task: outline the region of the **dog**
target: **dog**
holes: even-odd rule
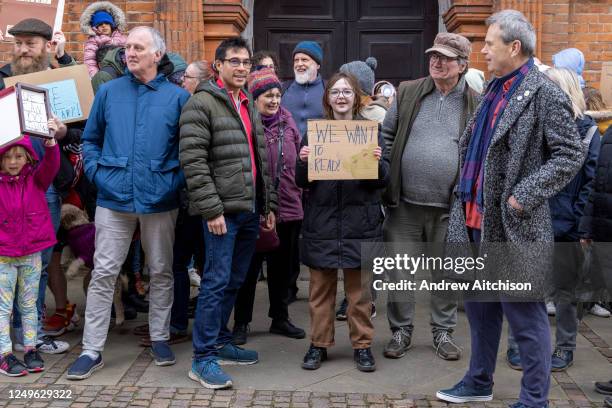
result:
[[[93,261],[95,249],[95,224],[90,222],[85,211],[71,204],[63,204],[61,210],[61,217],[60,226],[65,232],[65,241],[75,258],[71,262],[66,271],[66,275],[67,279],[73,278],[77,276],[80,269],[84,267],[88,269],[87,273],[83,279],[83,289],[86,295],[90,280],[93,267]],[[127,292],[128,284],[128,278],[126,274],[122,272],[118,277],[113,296],[113,303],[115,310],[115,326],[121,326],[125,320],[125,312],[122,297],[123,292]]]

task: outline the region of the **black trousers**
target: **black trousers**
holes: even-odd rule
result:
[[[234,308],[234,318],[235,324],[247,324],[252,321],[252,317],[256,287],[260,269],[265,258],[267,262],[267,281],[270,306],[268,316],[276,320],[288,320],[288,309],[289,287],[293,273],[295,259],[298,255],[298,239],[302,221],[290,221],[288,222],[278,223],[276,227],[280,242],[280,246],[276,250],[266,253],[257,253],[253,256],[247,276],[238,294]]]

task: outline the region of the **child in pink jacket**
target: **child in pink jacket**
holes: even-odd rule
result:
[[[44,370],[44,362],[36,348],[38,320],[36,304],[41,272],[41,251],[53,246],[56,242],[56,237],[45,195],[59,168],[59,149],[54,139],[45,140],[45,154],[40,162],[28,136],[0,148],[0,373],[10,376],[21,376],[31,372],[39,372]],[[17,287],[18,304],[22,317],[24,348],[24,362],[19,361],[12,353],[12,345],[10,335],[10,322]],[[48,127],[56,129],[51,120]]]
[[[126,22],[125,15],[120,8],[108,1],[98,1],[88,6],[84,11],[80,19],[80,23],[82,31],[90,36],[86,42],[84,48],[84,62],[87,66],[90,77],[93,77],[99,70],[96,60],[96,53],[99,48],[104,45],[116,45],[121,46],[125,45],[127,38],[124,34],[126,27]]]

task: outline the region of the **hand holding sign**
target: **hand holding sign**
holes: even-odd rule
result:
[[[67,128],[65,124],[59,120],[56,116],[53,116],[53,118],[48,120],[48,126],[55,138],[55,139],[60,140],[65,136],[67,132]]]
[[[300,150],[300,159],[304,161],[304,156],[308,154],[308,180],[341,180],[378,179],[378,162],[381,157],[382,151],[378,144],[378,123],[374,121],[354,120],[308,120],[308,138],[309,150]]]
[[[64,56],[65,52],[65,49],[66,39],[62,31],[56,31],[53,36],[52,39],[51,43],[54,49],[54,52],[57,59],[59,59]]]

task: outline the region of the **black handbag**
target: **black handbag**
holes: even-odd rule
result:
[[[269,252],[279,247],[280,241],[276,228],[269,230],[265,230],[265,219],[260,222],[259,236],[256,242],[256,247],[255,252],[260,253]],[[273,186],[274,186],[274,190],[278,191],[283,164],[282,162],[283,152],[284,128],[282,123],[279,124],[279,135],[276,173]]]

